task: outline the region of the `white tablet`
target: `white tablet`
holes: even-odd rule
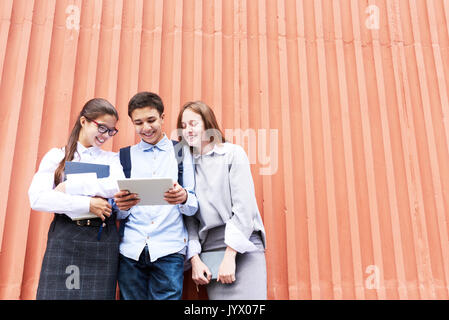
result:
[[[173,187],[174,181],[170,178],[131,178],[129,179],[123,179],[117,180],[118,185],[120,190],[127,190],[131,193],[134,193],[138,194],[141,200],[137,206],[146,205],[169,205],[169,203],[164,200],[164,193]]]

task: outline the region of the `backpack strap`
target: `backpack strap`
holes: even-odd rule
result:
[[[173,144],[175,155],[178,165],[178,181],[179,185],[183,186],[183,153],[182,144],[177,141],[173,140],[171,140]]]
[[[120,149],[119,153],[121,165],[122,165],[124,174],[126,178],[130,178],[131,172],[131,161],[130,150],[130,146],[128,146]],[[129,217],[125,218],[127,219],[120,220],[119,225],[119,235],[121,239],[124,235],[124,231],[126,222],[129,220]]]
[[[119,153],[120,157],[120,161],[123,168],[123,172],[124,172],[126,178],[130,178],[131,172],[131,165],[130,146],[122,148],[121,148]]]

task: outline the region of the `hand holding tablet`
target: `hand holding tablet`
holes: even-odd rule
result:
[[[114,194],[114,200],[117,206],[120,210],[126,211],[130,209],[130,208],[139,204],[140,200],[140,199],[138,195],[134,193],[130,193],[130,192],[126,190],[122,190]]]
[[[164,195],[164,200],[173,205],[176,204],[183,204],[187,201],[188,195],[187,190],[185,189],[176,182],[172,185],[174,186],[168,190]]]
[[[116,194],[116,202],[120,209],[124,210],[119,204],[124,206],[124,202],[128,202],[128,204],[139,205],[167,205],[172,204],[165,200],[164,194],[174,186],[172,178],[132,178],[130,179],[123,179],[117,180],[118,185],[121,192]],[[131,194],[127,195],[121,191],[127,191]]]

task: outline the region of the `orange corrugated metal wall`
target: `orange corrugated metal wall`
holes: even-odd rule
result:
[[[270,299],[447,299],[449,295],[449,97],[449,0],[247,0],[1,0],[0,10],[0,299],[34,299],[51,215],[30,211],[27,190],[40,159],[51,147],[64,145],[73,122],[84,102],[93,97],[103,97],[115,104],[120,114],[119,133],[106,147],[114,151],[137,140],[127,114],[127,102],[132,95],[141,90],[155,91],[161,95],[167,108],[166,133],[173,131],[179,107],[186,101],[200,99],[212,106],[231,139],[243,145],[250,155],[258,202],[267,231],[268,295]],[[198,295],[186,273],[185,298],[204,298],[204,292]]]

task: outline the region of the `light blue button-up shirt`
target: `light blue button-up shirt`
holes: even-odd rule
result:
[[[177,205],[135,206],[128,211],[120,211],[118,219],[129,217],[124,230],[124,235],[120,245],[120,254],[137,261],[143,249],[148,246],[152,263],[159,258],[174,253],[181,253],[185,255],[188,236],[183,220],[182,214],[189,216],[194,215],[198,208],[198,202],[194,192],[195,184],[193,160],[189,151],[185,148],[183,162],[183,186],[188,192],[188,197],[186,203]],[[154,146],[143,141],[131,147],[131,178],[170,178],[174,181],[178,181],[178,163],[176,159],[173,144],[164,134],[164,138]]]

